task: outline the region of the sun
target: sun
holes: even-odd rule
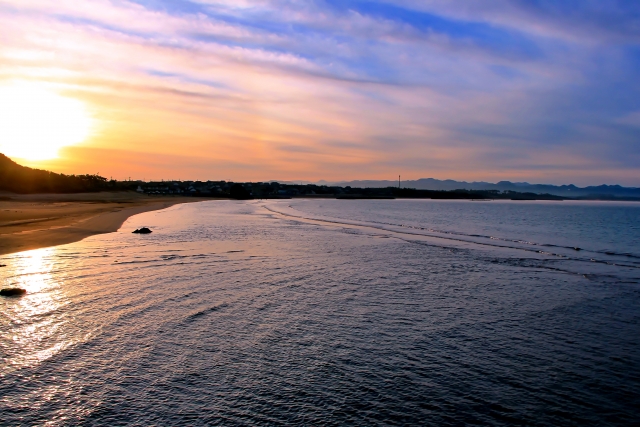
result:
[[[80,143],[87,139],[91,131],[93,120],[84,103],[79,100],[63,96],[41,85],[34,83],[24,83],[20,82],[7,85],[0,85],[0,152],[10,157],[36,161],[57,158],[60,148]]]

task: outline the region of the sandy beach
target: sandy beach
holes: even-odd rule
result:
[[[166,208],[176,204],[202,201],[202,199],[187,197],[151,197],[131,192],[98,193],[17,195],[8,193],[0,194],[0,255],[75,242],[92,235],[117,231],[129,216],[144,212]]]

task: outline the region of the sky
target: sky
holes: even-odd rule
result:
[[[0,85],[22,87],[37,85],[84,106],[92,122],[85,139],[62,146],[53,159],[13,158],[23,164],[66,173],[95,173],[119,179],[304,180],[396,179],[400,173],[404,179],[428,178],[586,185],[617,184],[640,187],[640,3],[636,0],[389,0],[385,1],[211,0],[0,0]],[[37,112],[24,125],[44,129]],[[19,100],[30,110],[39,100],[26,95]],[[5,139],[0,149],[14,143]]]

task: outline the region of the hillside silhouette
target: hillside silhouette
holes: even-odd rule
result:
[[[110,187],[109,183],[107,179],[98,175],[68,175],[55,173],[48,171],[26,167],[18,164],[0,152],[0,191],[7,191],[20,194],[43,193],[64,193],[93,192],[105,190]]]

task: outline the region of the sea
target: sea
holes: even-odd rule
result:
[[[0,287],[23,287],[29,292],[23,297],[0,297],[0,426],[346,426],[627,426],[640,424],[640,203],[624,202],[291,199],[287,200],[211,201],[179,205],[130,217],[118,232],[93,236],[77,243],[0,256]],[[148,236],[130,233],[143,225],[154,230]]]

